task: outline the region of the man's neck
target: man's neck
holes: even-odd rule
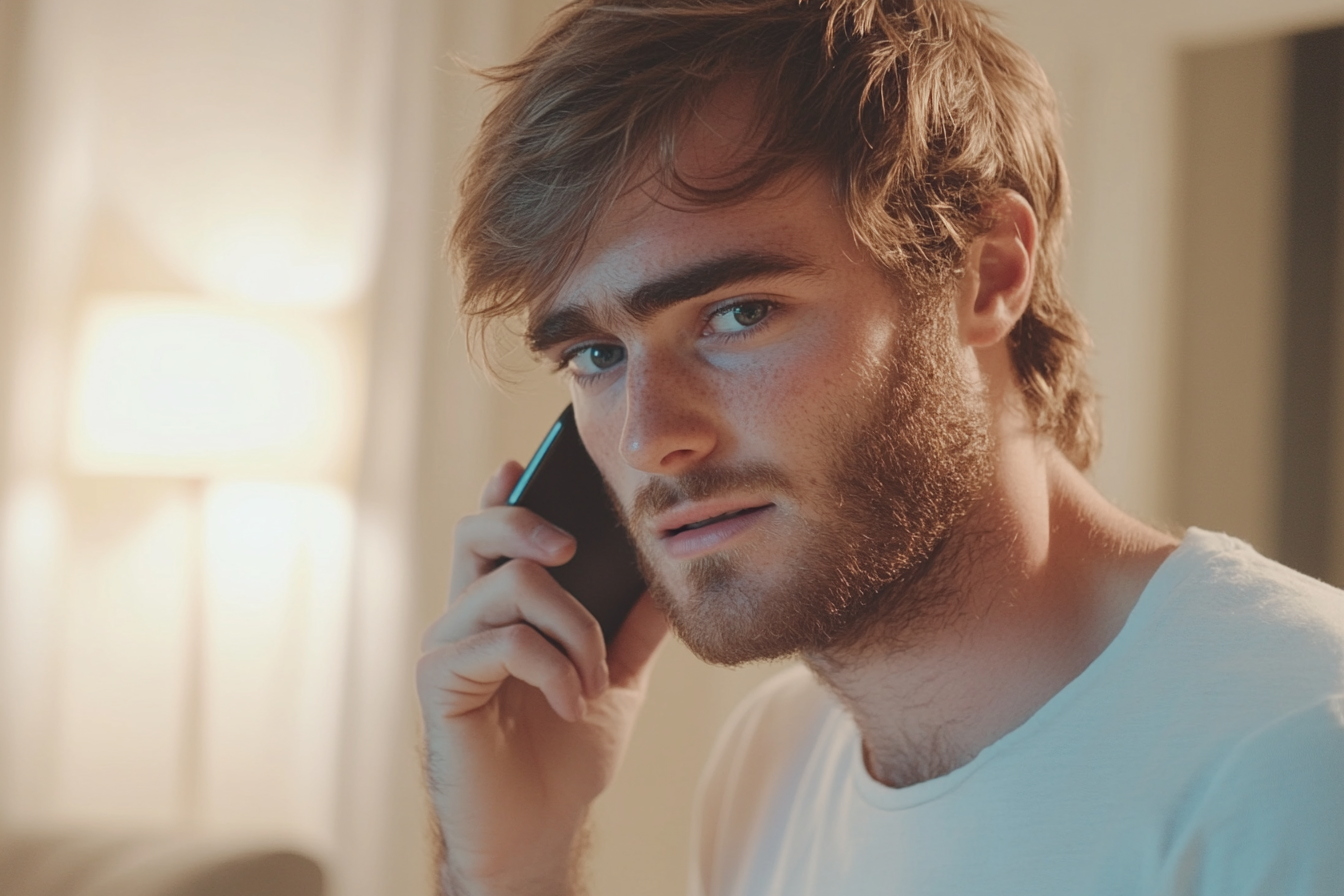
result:
[[[1003,465],[989,492],[949,538],[949,543],[914,588],[940,590],[937,605],[951,609],[906,632],[882,632],[837,652],[804,658],[851,712],[861,732],[868,769],[877,780],[897,788],[943,775],[971,761],[980,751],[1023,723],[1095,660],[1119,632],[1148,580],[1176,545],[1176,540],[1127,516],[1103,499],[1055,450],[1019,445],[1020,456]]]

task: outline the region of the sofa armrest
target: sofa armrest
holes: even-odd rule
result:
[[[322,896],[324,885],[322,869],[315,860],[296,851],[277,846],[204,837],[141,837],[69,832],[43,832],[0,836],[0,896]]]

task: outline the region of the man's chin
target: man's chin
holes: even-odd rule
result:
[[[758,627],[738,628],[717,624],[716,620],[670,615],[669,619],[674,633],[691,652],[704,662],[725,667],[736,667],[748,664],[793,656],[798,653],[798,649],[767,630]]]
[[[782,584],[756,580],[742,571],[739,560],[727,554],[717,554],[687,563],[675,576],[652,576],[650,588],[653,598],[666,615],[676,636],[699,658],[714,665],[733,666],[791,656],[800,649],[796,626],[780,616],[776,609],[789,603]]]

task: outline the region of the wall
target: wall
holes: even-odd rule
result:
[[[1178,163],[1177,274],[1175,279],[1176,337],[1181,347],[1174,370],[1176,384],[1170,500],[1178,520],[1235,533],[1269,555],[1279,557],[1278,484],[1284,262],[1282,256],[1287,197],[1287,41],[1268,39],[1219,46],[1186,55],[1181,65],[1178,128],[1183,151]]]

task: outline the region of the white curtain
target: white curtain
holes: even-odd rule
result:
[[[426,149],[418,171],[393,171],[405,127],[392,123],[407,84],[425,100],[435,62],[414,24],[433,4],[372,0],[27,0],[22,18],[20,102],[6,126],[17,128],[12,266],[1,274],[7,303],[0,600],[0,821],[7,827],[181,828],[286,840],[326,861],[336,893],[391,892],[382,877],[392,865],[360,831],[367,818],[422,817],[380,786],[408,750],[403,692],[413,579],[408,573],[413,461],[396,453],[414,442],[416,362],[421,335],[415,323],[434,261],[430,208],[389,203],[389,185],[428,174]],[[371,350],[366,383],[408,394],[349,393],[376,437],[351,447],[364,464],[310,481],[240,481],[75,474],[66,463],[65,420],[73,339],[80,317],[103,293],[127,291],[289,306],[333,320]],[[385,234],[425,228],[418,257],[401,246],[396,261],[422,267],[410,281],[392,275]]]

